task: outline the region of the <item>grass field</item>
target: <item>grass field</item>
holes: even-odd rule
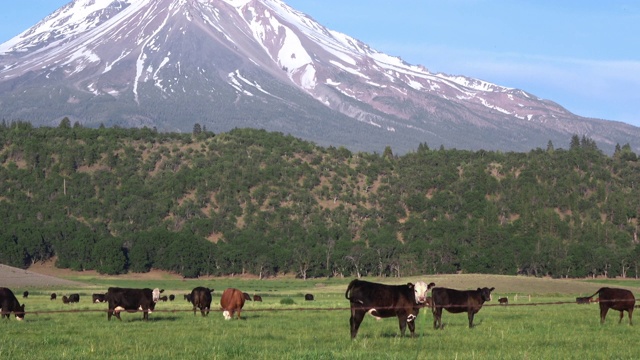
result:
[[[224,279],[196,280],[158,279],[141,281],[115,278],[74,277],[88,286],[67,289],[29,288],[30,298],[20,300],[26,304],[26,320],[20,323],[13,318],[0,321],[0,359],[84,359],[89,358],[114,359],[364,359],[636,359],[640,357],[640,346],[636,345],[640,334],[637,326],[629,326],[627,317],[618,325],[618,311],[610,312],[604,325],[600,325],[598,305],[574,305],[575,297],[594,293],[603,283],[479,275],[451,275],[426,278],[441,286],[460,288],[495,286],[494,301],[487,303],[476,317],[474,329],[468,329],[466,314],[443,314],[444,330],[433,330],[433,315],[422,310],[417,320],[416,338],[400,337],[397,318],[378,320],[366,317],[355,340],[349,339],[349,303],[343,296],[349,279],[313,280],[306,281],[291,279],[263,280]],[[106,304],[92,304],[89,299],[92,292],[104,292],[108,286],[165,288],[165,294],[176,294],[175,302],[160,302],[148,322],[141,321],[142,313],[122,313],[123,321],[107,321]],[[182,296],[196,286],[215,288],[213,304],[216,309],[223,289],[232,286],[263,297],[263,303],[247,302],[241,320],[224,321],[220,311],[214,311],[207,317],[195,316]],[[59,296],[77,291],[82,296],[79,304],[65,305],[59,300],[50,302],[49,295],[54,290]],[[637,295],[640,281],[615,282],[615,286],[630,288]],[[417,280],[417,278],[368,280],[397,284]],[[509,296],[510,306],[497,306],[496,296]],[[317,300],[310,302],[303,299],[304,293],[313,293]],[[293,304],[283,306],[281,299],[293,299]],[[13,289],[18,294],[24,289]]]

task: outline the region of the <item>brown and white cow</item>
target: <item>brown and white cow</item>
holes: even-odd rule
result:
[[[418,281],[415,285],[411,283],[403,285],[389,285],[354,279],[348,286],[344,297],[350,301],[351,313],[350,321],[351,339],[355,338],[361,323],[367,313],[379,319],[381,318],[398,317],[401,335],[404,336],[407,324],[413,338],[415,331],[415,319],[419,312],[419,308],[423,306],[427,300],[427,292],[436,284],[432,283],[428,284],[422,281]]]
[[[8,288],[0,287],[0,304],[1,314],[0,318],[3,317],[9,318],[11,312],[13,312],[17,320],[23,320],[25,315],[25,305],[23,304],[21,305],[12,291]]]
[[[158,294],[165,290],[154,289],[154,290],[148,288],[140,289],[110,287],[106,293],[106,297],[108,304],[108,319],[109,321],[114,314],[120,321],[120,311],[127,311],[132,312],[139,311],[143,311],[143,320],[148,320],[148,314],[154,311],[157,300],[154,293]]]
[[[241,319],[241,311],[245,303],[245,299],[242,291],[234,288],[227,288],[223,293],[221,299],[220,304],[223,311],[223,315],[226,320],[231,320],[236,312],[237,314],[237,319]]]
[[[212,300],[212,292],[215,290],[203,287],[197,287],[192,290],[190,296],[193,307],[194,317],[196,314],[196,309],[200,310],[203,317],[209,314],[210,309]]]
[[[460,290],[445,288],[432,288],[432,293],[433,305],[432,310],[434,317],[434,329],[443,328],[441,317],[442,317],[442,310],[445,309],[451,313],[459,313],[468,312],[469,328],[473,327],[474,314],[478,313],[484,303],[491,300],[491,292],[496,288],[477,288],[477,290]]]
[[[627,311],[629,319],[629,324],[632,325],[632,318],[635,302],[635,298],[632,292],[626,289],[616,288],[604,287],[600,289],[595,293],[587,298],[591,299],[594,295],[599,295],[599,303],[601,324],[603,324],[609,309],[618,310],[620,313],[619,323],[621,323],[625,311]]]

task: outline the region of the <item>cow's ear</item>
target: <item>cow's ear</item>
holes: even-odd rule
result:
[[[477,291],[482,291],[482,289],[481,288],[477,288]]]
[[[161,288],[160,293],[162,293],[166,290],[162,289]]]
[[[489,290],[491,291],[495,290],[495,287],[493,287]]]
[[[413,288],[415,286],[410,282],[408,284],[407,282],[407,286],[410,288]]]

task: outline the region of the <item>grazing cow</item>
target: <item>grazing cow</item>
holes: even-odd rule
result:
[[[498,299],[499,304],[504,305],[508,305],[508,298],[506,297],[502,297]]]
[[[121,321],[120,312],[124,310],[130,312],[143,311],[143,320],[148,320],[148,314],[154,310],[157,300],[154,300],[154,290],[148,288],[140,289],[126,288],[110,287],[106,293],[106,297],[108,304],[108,320],[110,320],[113,314]]]
[[[25,306],[23,303],[21,306],[19,302],[12,291],[8,288],[0,287],[0,308],[1,314],[0,318],[5,316],[8,320],[12,311],[16,319],[20,321],[24,319],[25,313]]]
[[[259,295],[254,295],[253,297],[253,301],[260,302],[262,302],[262,297]]]
[[[196,314],[196,308],[200,310],[203,317],[209,314],[210,309],[212,300],[212,292],[215,290],[204,287],[197,287],[192,290],[190,296],[192,301],[193,307],[194,317]]]
[[[80,300],[80,295],[76,293],[72,294],[71,294],[68,299],[70,303],[78,303]]]
[[[92,294],[92,302],[95,303],[99,303],[106,302],[106,294],[101,294],[96,293]]]
[[[165,302],[168,301],[168,297],[166,295],[164,296],[159,297],[159,299],[157,300]]]
[[[192,302],[192,298],[191,294],[188,294],[184,295],[184,300],[189,301],[187,302]]]
[[[600,317],[602,325],[604,323],[608,310],[611,309],[619,311],[620,313],[619,323],[621,323],[625,311],[627,311],[629,319],[629,324],[632,325],[632,315],[635,303],[635,298],[632,292],[626,289],[604,287],[602,288],[588,298],[591,298],[596,295],[599,295]]]
[[[491,293],[495,288],[489,288],[485,287],[474,290],[458,290],[446,288],[436,288],[432,289],[433,306],[432,310],[434,317],[434,329],[443,328],[441,317],[442,317],[442,310],[445,309],[451,313],[468,312],[469,327],[472,328],[473,324],[474,315],[479,312],[484,302],[491,300]]]
[[[588,304],[592,302],[592,301],[591,297],[576,297],[576,303],[579,304]]]
[[[175,300],[175,296],[176,295],[172,294],[170,295],[169,296],[169,301],[173,301]]]
[[[234,288],[227,288],[223,293],[221,299],[220,304],[223,311],[223,315],[226,320],[232,319],[235,312],[237,312],[237,318],[240,319],[241,317],[241,311],[244,305],[245,301],[243,293],[239,290]]]
[[[23,294],[23,298],[28,298],[29,294],[29,291],[24,291]]]
[[[247,301],[251,301],[251,297],[248,293],[244,292],[243,291],[243,296],[246,302]]]
[[[62,300],[62,301],[64,304],[68,304],[70,302],[68,297],[65,295],[63,295]]]
[[[56,293],[52,293],[50,296],[50,300],[56,300],[57,296],[57,295]]]
[[[305,294],[305,300],[308,301],[313,301],[314,299],[314,295],[312,294]]]
[[[356,337],[360,325],[367,313],[379,319],[396,316],[398,317],[401,334],[403,337],[408,323],[412,338],[415,331],[415,323],[414,321],[418,314],[420,307],[426,302],[428,290],[432,288],[436,284],[432,283],[428,285],[422,281],[418,281],[415,285],[411,283],[404,285],[387,285],[354,279],[348,286],[344,297],[350,301],[351,308],[350,327],[352,340]]]

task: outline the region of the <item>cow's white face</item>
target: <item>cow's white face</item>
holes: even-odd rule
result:
[[[164,289],[155,288],[152,292],[152,299],[154,303],[159,301],[160,295],[163,291],[164,293]]]
[[[223,313],[223,315],[225,319],[225,320],[229,320],[231,319],[231,315],[229,311],[225,310]]]
[[[433,285],[432,284],[434,283],[428,285],[423,281],[419,281],[415,283],[414,288],[415,298],[416,304],[422,304],[426,302],[428,294],[428,292]]]

